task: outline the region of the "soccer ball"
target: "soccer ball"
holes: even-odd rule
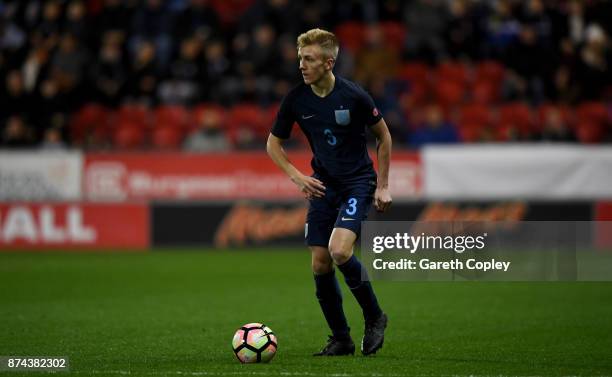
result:
[[[275,355],[277,348],[277,338],[271,329],[265,325],[260,323],[248,323],[237,330],[232,341],[233,352],[241,363],[250,363],[269,362]]]

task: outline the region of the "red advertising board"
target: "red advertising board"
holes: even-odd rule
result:
[[[612,201],[603,201],[595,203],[594,218],[596,222],[595,224],[594,237],[594,243],[596,247],[609,250],[612,249]]]
[[[80,249],[98,248],[147,249],[150,245],[149,209],[148,205],[135,203],[127,204],[62,203],[58,204],[26,203],[1,203],[0,208],[0,250],[15,249]]]
[[[113,201],[161,199],[183,200],[214,199],[294,199],[302,197],[296,186],[273,163],[265,152],[247,152],[243,153],[219,154],[154,153],[113,154],[91,153],[85,156],[83,179],[83,191],[85,199]],[[395,199],[407,198],[414,199],[421,195],[421,170],[420,159],[417,153],[404,152],[394,154],[390,179],[391,188]],[[312,170],[310,166],[311,153],[307,152],[292,152],[288,153],[291,161],[302,172],[310,174]]]

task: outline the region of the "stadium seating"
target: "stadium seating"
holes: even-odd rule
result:
[[[168,126],[169,125],[178,128],[182,129],[187,127],[189,119],[189,114],[185,107],[173,105],[174,106],[161,106],[157,108],[154,112],[154,127]]]
[[[339,40],[342,47],[354,52],[362,48],[364,44],[365,38],[365,28],[363,24],[359,22],[354,22],[352,21],[343,23],[336,28],[336,34]]]
[[[124,150],[137,149],[144,146],[145,136],[146,138],[145,131],[141,125],[128,121],[121,121],[114,130],[112,137],[113,146],[120,150]]]
[[[106,108],[98,104],[92,103],[84,106],[73,115],[70,124],[70,136],[74,143],[78,145],[83,145],[94,129],[97,135],[104,135],[109,125],[109,113]]]
[[[184,138],[183,128],[177,126],[172,124],[157,125],[152,131],[151,138],[151,146],[158,149],[167,150],[175,149],[179,148]]]

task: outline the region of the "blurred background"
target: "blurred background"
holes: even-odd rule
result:
[[[609,146],[612,139],[612,21],[612,4],[608,1],[485,0],[345,1],[234,0],[63,0],[31,1],[0,1],[0,201],[0,225],[5,227],[4,245],[100,245],[99,241],[80,241],[67,230],[54,235],[53,224],[93,224],[97,213],[129,213],[136,218],[125,223],[143,237],[137,242],[114,240],[111,246],[146,247],[153,245],[228,245],[232,243],[278,241],[289,235],[299,242],[305,210],[298,191],[270,162],[263,149],[282,97],[300,81],[295,37],[317,26],[336,32],[342,46],[334,73],[358,82],[370,92],[391,129],[395,144],[390,183],[398,206],[387,218],[416,219],[439,200],[470,201],[485,215],[502,200],[559,201],[558,212],[547,213],[546,218],[605,219],[611,205],[599,200],[612,198],[612,159]],[[294,163],[305,172],[310,172],[308,143],[296,126],[288,146]],[[112,222],[94,229],[96,237],[118,225]],[[30,217],[40,237],[19,224]],[[252,221],[241,234],[231,220]],[[580,201],[580,215],[567,210],[570,201]],[[180,220],[184,215],[196,220],[192,230]],[[28,215],[12,216],[15,208],[25,208]],[[538,211],[524,210],[527,219]],[[111,238],[122,232],[108,231]]]
[[[295,45],[298,34],[316,26],[336,32],[342,44],[335,73],[359,82],[371,92],[392,130],[396,147],[418,148],[425,144],[494,141],[565,141],[581,143],[601,143],[611,141],[609,105],[612,94],[610,34],[612,7],[608,1],[483,0],[347,1],[229,0],[145,0],[35,1],[0,1],[0,49],[2,145],[7,148],[41,147],[54,149],[72,147],[94,150],[132,149],[210,151],[261,149],[281,98],[300,80]],[[294,147],[304,147],[303,140]]]

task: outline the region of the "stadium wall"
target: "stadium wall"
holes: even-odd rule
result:
[[[114,249],[139,250],[170,246],[195,247],[271,246],[302,245],[306,205],[295,187],[273,164],[264,152],[204,155],[176,153],[78,153],[0,152],[0,249],[73,250]],[[369,218],[385,220],[450,220],[455,219],[490,220],[612,220],[612,153],[604,148],[569,146],[512,146],[504,147],[446,147],[426,148],[421,152],[395,152],[392,163],[391,184],[395,202],[391,210],[382,216],[373,211]],[[301,169],[309,171],[310,154],[305,152],[291,153],[292,161]],[[612,246],[612,236],[599,235],[597,241]]]

